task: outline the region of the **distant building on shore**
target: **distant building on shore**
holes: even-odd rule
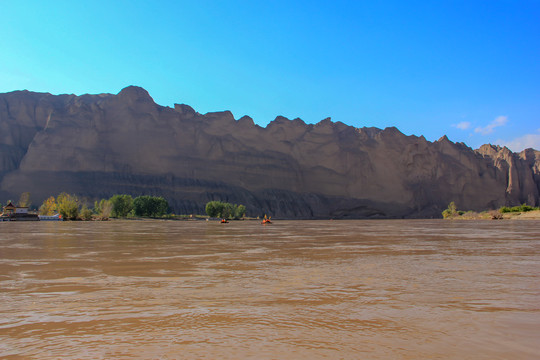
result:
[[[12,204],[11,200],[7,205],[3,207],[3,211],[0,215],[0,221],[39,221],[39,218],[37,214],[32,214],[28,213],[28,207],[18,207]]]

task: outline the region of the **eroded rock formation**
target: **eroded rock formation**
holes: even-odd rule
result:
[[[437,217],[450,201],[455,201],[459,208],[479,210],[523,203],[538,206],[540,183],[540,154],[531,148],[519,154],[497,146],[485,145],[475,151],[461,143],[454,143],[444,137],[434,143],[417,136],[406,136],[397,129],[356,128],[326,119],[316,124],[306,124],[301,120],[278,117],[265,128],[255,125],[252,119],[246,116],[236,120],[229,111],[200,114],[187,105],[176,104],[173,108],[156,105],[145,89],[129,86],[116,95],[109,94],[74,96],[18,91],[0,95],[0,196],[16,199],[21,192],[31,191],[33,202],[39,204],[44,198],[65,191],[91,200],[119,193],[157,195],[166,197],[177,213],[202,213],[207,200],[219,200],[245,204],[250,215],[271,214],[276,217],[307,218],[329,217],[352,218],[377,217]]]

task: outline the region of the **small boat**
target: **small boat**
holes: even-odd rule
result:
[[[272,224],[271,219],[270,221],[271,217],[269,218],[268,219],[266,215],[265,214],[264,218],[261,223],[261,224],[265,225],[263,224]]]
[[[56,214],[54,215],[38,215],[40,221],[62,221],[63,219],[61,215],[60,214]]]
[[[223,219],[222,218],[221,223],[228,223],[229,221],[225,219]]]

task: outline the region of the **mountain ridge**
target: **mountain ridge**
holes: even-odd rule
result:
[[[315,124],[307,124],[302,120],[278,116],[265,127],[257,126],[248,115],[236,120],[230,111],[199,113],[189,105],[175,103],[173,108],[156,104],[148,92],[141,87],[129,86],[114,94],[55,95],[23,91],[0,94],[0,196],[15,198],[22,192],[30,191],[35,203],[64,190],[92,200],[118,193],[161,195],[168,199],[176,212],[189,213],[202,212],[206,201],[219,200],[246,204],[250,215],[272,214],[276,216],[295,218],[365,218],[438,217],[451,200],[461,208],[476,210],[526,203],[535,206],[539,204],[540,177],[540,153],[532,148],[514,154],[508,148],[486,145],[474,150],[462,143],[453,143],[445,136],[432,143],[422,136],[404,135],[395,127],[380,129],[369,127],[357,128],[326,118]]]

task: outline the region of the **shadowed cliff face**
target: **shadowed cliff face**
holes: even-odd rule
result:
[[[259,127],[247,115],[236,121],[229,111],[200,114],[187,105],[175,105],[174,109],[157,105],[143,88],[131,86],[114,95],[52,95],[25,91],[0,94],[0,190],[3,197],[17,198],[21,192],[31,191],[33,203],[40,203],[44,198],[65,191],[90,199],[106,197],[116,193],[159,195],[166,197],[178,213],[200,213],[209,199],[246,204],[250,215],[271,214],[278,217],[313,218],[320,217],[360,218],[365,217],[412,217],[437,216],[453,200],[459,208],[480,210],[524,203],[538,206],[540,183],[540,155],[531,149],[516,155],[505,148],[485,145],[475,152],[463,144],[454,144],[445,137],[432,143],[422,137],[406,136],[396,129],[355,128],[326,119],[314,125],[278,117],[265,128]]]

